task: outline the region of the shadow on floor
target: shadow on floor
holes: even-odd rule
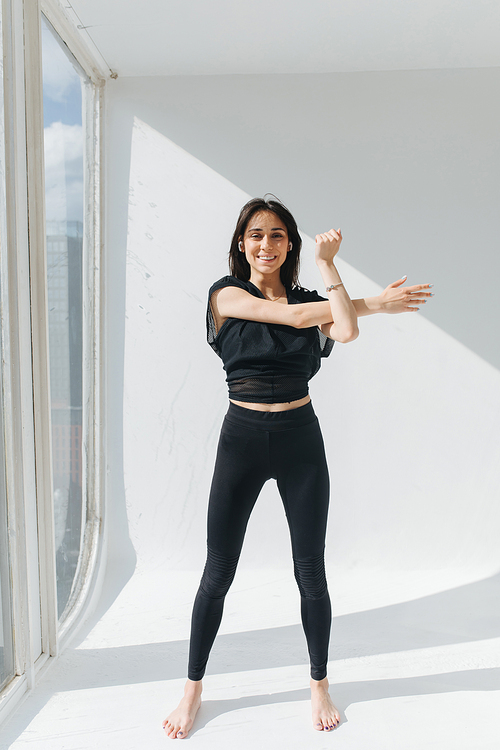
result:
[[[348,722],[345,713],[351,704],[407,696],[428,695],[461,691],[473,691],[500,690],[500,668],[492,668],[439,674],[430,676],[341,683],[333,684],[330,691],[341,716],[341,724]],[[218,716],[242,709],[271,704],[310,701],[310,692],[308,688],[265,695],[250,695],[231,700],[207,700],[203,702],[190,735],[192,736]]]
[[[491,578],[412,601],[334,618],[330,661],[477,641],[498,637],[500,633],[500,573]],[[3,739],[13,742],[50,698],[56,684],[58,692],[184,678],[186,671],[188,642],[181,641],[99,649],[68,649],[53,666],[47,679],[41,683],[22,709],[10,721],[2,731]],[[286,667],[307,663],[307,651],[302,628],[299,624],[285,627],[223,635],[217,638],[209,663],[209,673],[213,674]],[[485,690],[500,689],[500,670],[488,668],[422,677],[337,684],[334,697],[343,711],[352,701],[367,701],[396,696],[465,690]],[[309,693],[305,690],[266,696],[251,696],[230,701],[207,701],[199,719],[205,722],[225,711],[271,702],[305,700]]]
[[[491,578],[416,600],[334,618],[329,659],[336,660],[477,641],[500,636],[500,573]],[[110,648],[68,650],[57,665],[60,691],[181,678],[185,676],[188,646],[187,640]],[[216,640],[209,663],[209,670],[211,674],[284,667],[308,663],[305,639],[301,624],[282,627],[220,635]]]

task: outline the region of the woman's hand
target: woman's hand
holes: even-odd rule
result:
[[[337,230],[332,229],[327,232],[321,234],[317,234],[315,238],[316,243],[315,250],[315,255],[316,263],[321,262],[332,262],[334,257],[338,253],[342,239],[341,231],[340,228]]]
[[[379,302],[380,306],[379,312],[386,313],[400,313],[408,311],[417,311],[420,309],[416,305],[425,304],[428,298],[434,296],[431,292],[423,290],[432,288],[431,284],[418,285],[406,287],[401,287],[407,278],[406,276],[401,279],[389,285],[377,298]]]

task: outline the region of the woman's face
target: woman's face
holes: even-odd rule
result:
[[[248,223],[242,239],[245,256],[253,271],[263,274],[270,274],[280,268],[285,261],[289,250],[289,241],[286,227],[275,213],[264,211],[254,214]]]

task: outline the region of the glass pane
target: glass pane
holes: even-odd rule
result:
[[[14,675],[13,650],[13,634],[11,600],[11,580],[9,564],[7,518],[7,510],[5,478],[4,428],[3,417],[2,357],[0,359],[0,690]],[[5,222],[5,177],[4,168],[5,162],[4,117],[3,80],[2,23],[2,4],[0,0],[0,255],[4,252],[6,245]],[[0,352],[3,352],[2,337],[3,318],[0,314]],[[0,313],[3,309],[4,302],[1,298],[2,286],[0,282]],[[0,272],[3,262],[0,266]]]
[[[79,67],[46,19],[42,16],[43,103],[44,111],[45,175],[48,285],[50,377],[52,438],[58,612],[60,618],[70,597],[81,550],[83,503],[82,438],[82,303],[84,167],[84,137],[82,111],[84,87],[88,80],[81,73]]]

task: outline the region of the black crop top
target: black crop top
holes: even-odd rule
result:
[[[256,297],[265,298],[261,291],[250,281],[242,281],[232,276],[225,276],[211,286],[209,293],[207,315],[207,341],[223,360],[229,391],[229,397],[238,401],[253,403],[283,403],[300,399],[308,395],[308,382],[320,369],[320,358],[329,356],[334,343],[315,326],[299,329],[285,325],[250,321],[228,317],[218,332],[210,304],[213,293],[226,286],[235,286],[243,289]],[[293,304],[327,300],[316,292],[297,287],[286,290],[288,304]]]

